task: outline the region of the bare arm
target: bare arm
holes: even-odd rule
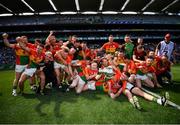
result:
[[[61,53],[60,55],[60,51],[58,52],[56,52],[55,56],[60,60],[62,61],[64,65],[67,65],[66,60],[62,58]]]
[[[108,85],[109,90],[108,88],[108,93],[111,97],[112,90],[111,92],[111,83],[109,82],[107,83]]]
[[[124,45],[119,45],[118,49],[119,47],[121,49],[123,46]]]
[[[133,55],[133,61],[141,63],[142,62],[144,61],[136,59],[136,55]]]
[[[159,43],[156,48],[155,53],[156,56],[158,53],[159,48],[160,50],[160,43]]]
[[[28,52],[30,52],[30,48],[29,48],[21,41],[20,40],[19,44],[21,48]]]
[[[94,74],[92,75],[88,74],[87,69],[85,72],[85,76],[87,80],[90,80],[96,76],[98,74]]]
[[[67,46],[69,43],[69,41],[67,41],[63,43],[63,46]]]
[[[118,65],[117,61],[117,57],[114,57],[113,62],[113,63],[116,67]]]
[[[122,86],[115,95],[115,97],[121,96],[119,95],[121,94],[123,89],[122,90]]]
[[[14,48],[15,44],[10,44],[8,39],[8,35],[9,34],[5,33],[3,34],[2,35],[4,44],[8,47],[13,48]]]
[[[85,75],[86,79],[89,80],[90,80],[96,76],[98,74],[94,74],[92,75]]]
[[[106,44],[106,42],[101,48],[97,49],[97,52],[102,51],[104,48]]]
[[[111,90],[111,83],[109,81],[108,86],[109,88],[108,93],[112,99],[114,99],[118,97],[122,92],[122,88],[119,89],[117,93],[114,94]]]
[[[86,58],[86,56],[84,50],[82,50],[82,54],[84,61]]]
[[[103,47],[100,48],[95,50],[98,52],[102,51],[103,49]]]
[[[50,33],[46,39],[45,42],[46,44],[50,44],[50,41],[49,40],[53,33],[53,31],[50,31]]]
[[[71,76],[74,77],[73,71],[71,66],[72,65],[68,64],[68,69]]]

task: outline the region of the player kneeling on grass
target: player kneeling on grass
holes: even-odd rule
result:
[[[28,78],[33,77],[34,74],[38,72],[37,71],[38,64],[42,62],[43,60],[44,62],[44,56],[43,45],[39,44],[41,45],[38,45],[36,49],[32,49],[25,46],[24,45],[23,41],[19,43],[21,44],[20,45],[22,48],[23,49],[29,53],[29,58],[30,60],[28,65],[25,70],[22,74],[21,76],[18,84],[20,89],[20,93],[23,93],[24,87],[24,83]],[[43,91],[45,82],[45,78],[42,72],[40,72],[37,74],[40,79],[41,83],[41,91],[40,91],[43,95]]]
[[[153,66],[152,67],[153,58],[149,57],[148,57],[144,63],[139,63],[136,65],[137,69],[136,76],[136,86],[140,88],[141,88],[142,84],[141,86],[142,82],[141,84],[142,80],[144,84],[145,82],[144,86],[145,85],[148,87],[154,88],[155,84],[157,87],[161,87],[157,81],[156,75],[155,74],[155,70]],[[152,77],[154,81],[154,84],[153,82],[150,77]]]

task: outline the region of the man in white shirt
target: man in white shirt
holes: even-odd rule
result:
[[[170,38],[171,40],[171,36],[169,33],[165,35],[165,39],[158,44],[156,48],[155,54],[158,56],[168,55],[166,56],[168,56],[168,60],[173,61],[173,56],[175,48],[175,46],[174,42],[171,41]]]

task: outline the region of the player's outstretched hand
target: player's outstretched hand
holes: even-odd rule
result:
[[[6,39],[8,38],[8,34],[7,33],[3,33],[2,36],[5,40]]]

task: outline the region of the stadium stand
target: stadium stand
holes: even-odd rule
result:
[[[107,41],[109,35],[112,34],[117,42],[123,43],[124,36],[129,33],[132,37],[132,40],[136,42],[139,36],[143,37],[145,43],[150,47],[147,48],[154,48],[153,44],[157,44],[159,42],[164,39],[164,34],[168,33],[172,34],[172,41],[177,44],[177,52],[179,52],[180,30],[179,1],[174,1],[170,0],[166,1],[162,1],[154,0],[151,4],[150,0],[143,1],[139,0],[136,1],[130,0],[128,4],[125,6],[126,1],[112,0],[93,0],[84,2],[83,0],[78,0],[80,8],[78,9],[77,3],[73,2],[69,2],[66,0],[57,1],[53,1],[58,10],[54,10],[48,1],[41,1],[28,2],[33,9],[29,9],[22,1],[16,0],[10,2],[3,0],[0,7],[1,7],[0,14],[4,14],[9,13],[13,16],[1,16],[0,21],[0,34],[3,34],[5,32],[9,34],[9,39],[11,43],[14,43],[17,36],[26,35],[31,43],[36,38],[40,38],[43,42],[48,35],[50,30],[53,30],[58,40],[66,41],[69,35],[77,35],[79,40],[87,42],[93,48],[101,45]],[[2,51],[1,50],[0,64],[8,63],[8,61],[6,62],[3,56],[3,52],[10,52],[10,50],[3,47],[1,47]],[[49,15],[41,15],[42,12],[50,12],[55,14]],[[98,14],[82,14],[87,11],[92,11]],[[118,14],[102,14],[108,11],[112,11]],[[74,12],[77,14],[61,14],[66,11],[69,12]],[[148,11],[155,13],[149,15],[143,14]],[[123,12],[129,12],[135,12],[135,14],[123,14]],[[33,14],[26,16],[22,13],[27,13],[30,12]],[[38,6],[38,2],[41,2],[42,6]],[[0,39],[0,44],[3,45],[2,39]],[[178,53],[176,58],[179,59]],[[7,9],[9,7],[10,11]]]

